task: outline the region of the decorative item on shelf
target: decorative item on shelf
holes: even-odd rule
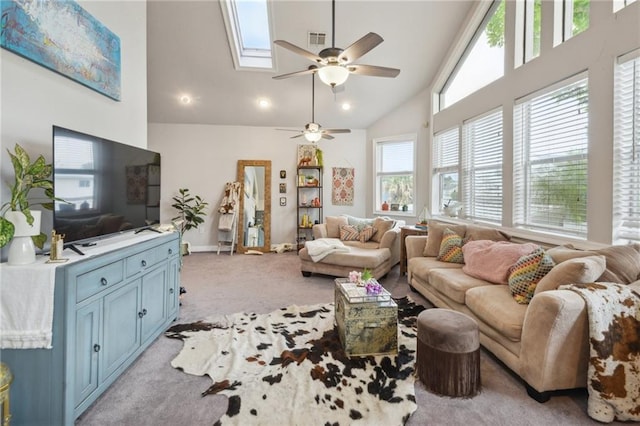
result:
[[[349,272],[348,278],[349,282],[357,284],[362,287],[371,282],[375,281],[371,272],[368,268],[364,268],[362,272],[357,271],[353,271]]]
[[[312,175],[308,175],[306,176],[306,180],[305,182],[306,186],[315,186],[316,181],[314,176]]]
[[[365,288],[368,295],[379,295],[383,292],[383,288],[378,282],[374,281],[370,281],[365,284]]]
[[[172,221],[180,221],[178,229],[181,236],[181,255],[189,255],[189,243],[182,240],[185,232],[191,229],[197,229],[204,221],[205,210],[208,204],[204,199],[197,195],[191,195],[189,188],[179,188],[179,195],[172,197],[174,202],[171,206],[178,211],[178,215],[172,218]]]
[[[314,207],[320,207],[320,199],[317,197],[315,197],[311,202],[311,206]]]
[[[317,166],[322,167],[323,167],[323,151],[319,148],[316,147],[316,152]]]
[[[381,207],[382,207],[382,211],[388,211],[389,209],[389,203],[388,205],[387,201],[384,201]]]
[[[40,224],[41,212],[31,210],[30,204],[38,204],[49,210],[53,210],[53,201],[67,202],[53,196],[53,183],[50,178],[52,173],[52,164],[46,164],[44,157],[40,155],[32,164],[28,153],[17,143],[12,154],[8,149],[14,170],[15,181],[10,187],[11,193],[11,199],[0,207],[0,248],[12,241],[8,256],[8,263],[13,265],[22,264],[27,264],[35,262],[35,246],[42,249],[48,237],[40,231]],[[37,188],[44,190],[44,200],[32,201],[28,200],[31,190]]]
[[[305,186],[306,175],[298,175],[298,186],[303,187],[301,186]]]
[[[452,217],[456,217],[460,214],[459,213],[462,208],[462,204],[458,203],[457,201],[453,200],[450,199],[443,207],[443,213],[448,216]]]
[[[393,211],[399,211],[399,204],[395,203],[391,203],[393,204],[390,204],[390,210]]]
[[[407,212],[408,210],[408,206],[407,204],[403,204],[402,206],[402,210],[403,212]]]

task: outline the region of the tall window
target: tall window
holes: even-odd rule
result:
[[[586,237],[588,128],[588,81],[583,74],[517,101],[514,112],[514,224],[520,227],[582,237]]]
[[[269,69],[273,68],[269,14],[269,6],[267,0],[221,0],[222,13],[236,69],[247,69],[256,68]]]
[[[640,242],[640,49],[618,59],[615,78],[614,131],[614,156],[613,239],[617,244],[629,241]]]
[[[415,212],[415,193],[414,189],[415,175],[415,153],[416,135],[405,135],[401,136],[374,140],[375,164],[376,176],[375,197],[376,203],[374,210],[379,211],[385,201],[395,209],[401,210],[406,204],[408,212]]]
[[[434,208],[434,212],[440,209],[451,201],[459,201],[459,128],[457,127],[439,133],[434,136],[433,169],[433,175],[434,189],[438,195],[438,209]]]
[[[463,213],[466,218],[501,224],[502,218],[503,193],[502,188],[502,151],[503,147],[502,110],[498,110],[465,122],[463,126],[462,168]]]
[[[590,4],[590,0],[556,0],[555,20],[554,45],[557,45],[586,30],[589,26]]]
[[[504,72],[504,20],[505,0],[494,2],[485,17],[455,68],[448,79],[440,93],[440,108],[443,109],[503,76]]]
[[[515,2],[517,17],[516,52],[515,57],[515,66],[519,66],[540,55],[541,30],[541,12],[542,0],[526,0],[519,2]]]

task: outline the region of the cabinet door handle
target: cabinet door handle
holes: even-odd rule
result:
[[[141,266],[144,267],[148,266],[147,265],[147,264],[146,260],[142,260],[141,262]]]
[[[170,288],[169,291],[170,294],[173,294],[174,293],[174,289],[172,288]]]
[[[93,348],[94,352],[99,352],[101,348],[102,347],[98,344],[94,344]]]
[[[145,309],[144,309],[138,313],[139,318],[141,318],[147,314],[147,310]]]
[[[173,251],[170,247],[168,250],[168,254],[170,255],[174,252]]]
[[[100,280],[101,285],[103,286],[107,286],[108,282],[106,278],[102,277]]]

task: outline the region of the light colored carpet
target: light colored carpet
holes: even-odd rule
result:
[[[314,275],[305,279],[300,273],[297,254],[291,252],[280,254],[272,253],[258,256],[222,253],[198,253],[185,257],[181,283],[188,291],[184,296],[178,322],[192,322],[216,314],[229,314],[239,312],[265,313],[293,304],[306,305],[333,301],[333,277]],[[172,368],[170,363],[183,346],[181,341],[160,336],[120,378],[76,421],[80,425],[211,425],[226,412],[227,398],[220,395],[199,396],[211,383],[209,378],[189,375]],[[552,397],[548,403],[540,404],[527,396],[523,383],[490,354],[483,350],[481,359],[482,393],[472,399],[455,399],[437,396],[426,391],[420,381],[416,381],[417,410],[408,421],[407,425],[507,425],[579,425],[600,424],[587,417],[587,391],[579,390]],[[428,304],[423,298],[409,290],[405,276],[399,277],[399,267],[395,267],[381,282],[395,297],[410,295],[417,303]]]

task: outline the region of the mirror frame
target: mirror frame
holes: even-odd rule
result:
[[[249,250],[256,250],[265,253],[270,252],[271,199],[271,160],[238,160],[237,171],[237,181],[241,183],[241,188],[240,205],[237,230],[238,230],[237,241],[237,251],[240,253],[245,253]],[[244,246],[244,176],[245,168],[250,166],[265,167],[264,192],[264,216],[263,220],[264,242],[264,246]]]

